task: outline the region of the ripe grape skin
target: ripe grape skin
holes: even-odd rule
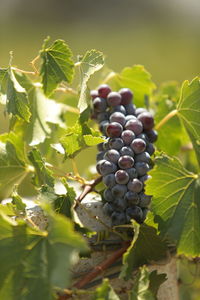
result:
[[[105,98],[106,98],[111,91],[111,89],[107,84],[103,84],[99,86],[98,89],[98,93],[100,97]]]
[[[134,164],[134,160],[131,156],[125,155],[126,156],[121,156],[118,161],[118,166],[122,169],[127,169],[131,168]]]
[[[95,111],[98,112],[103,112],[105,111],[107,107],[107,103],[105,99],[104,98],[96,97],[93,102],[93,106]]]
[[[133,178],[137,178],[138,175],[136,169],[134,168],[128,168],[130,169],[126,169],[127,174],[128,173],[130,180],[135,179]]]
[[[149,153],[147,152],[142,152],[142,153],[135,155],[135,162],[139,162],[139,161],[143,162],[150,163],[151,159]]]
[[[126,223],[126,215],[122,212],[118,212],[114,211],[111,216],[112,222],[112,226],[115,226],[120,225]]]
[[[109,119],[109,113],[107,112],[100,112],[102,113],[98,113],[97,118],[97,119],[99,123],[103,121],[108,121]]]
[[[142,191],[143,187],[143,184],[139,179],[135,178],[133,180],[129,181],[128,185],[127,186],[130,191],[138,193]]]
[[[138,176],[142,176],[146,174],[150,169],[149,165],[147,163],[143,162],[137,162],[136,164],[135,162],[135,167],[138,174]]]
[[[150,175],[146,174],[140,177],[139,178],[139,179],[144,185],[145,181],[147,181],[147,180],[152,178]]]
[[[99,97],[98,91],[96,90],[91,90],[90,93],[91,98],[94,100],[95,98]]]
[[[119,94],[121,95],[122,99],[121,101],[122,105],[126,105],[130,103],[131,103],[131,102],[133,98],[133,94],[131,90],[127,88],[123,88],[119,90]]]
[[[142,124],[144,129],[147,130],[151,130],[154,126],[154,119],[151,113],[147,112],[144,112],[138,115],[138,120],[141,121]]]
[[[109,121],[102,121],[99,125],[99,129],[105,136],[107,129],[107,128],[109,125]]]
[[[146,150],[150,155],[151,156],[154,154],[155,150],[155,148],[152,143],[149,143],[146,148]]]
[[[134,104],[127,104],[129,105],[125,105],[126,113],[126,114],[131,115],[135,115],[135,111],[136,109]]]
[[[115,179],[118,184],[127,184],[129,180],[129,176],[127,172],[123,170],[118,170],[115,174]]]
[[[120,112],[125,115],[126,115],[126,110],[124,106],[122,105],[116,105],[118,106],[111,107],[110,112],[112,113],[116,112]]]
[[[137,135],[137,138],[143,139],[146,143],[147,145],[149,141],[147,135],[144,133],[139,134],[141,135]]]
[[[155,130],[149,130],[145,132],[147,136],[150,143],[153,143],[157,141],[158,135],[157,131]]]
[[[113,173],[117,170],[117,166],[113,163],[109,161],[105,160],[104,162],[104,159],[102,164],[100,164],[99,171],[100,169],[100,173],[103,177],[104,176],[108,174]]]
[[[110,117],[110,121],[111,123],[114,122],[120,123],[122,126],[125,124],[126,120],[124,114],[119,112],[115,112],[111,114]]]
[[[116,197],[123,197],[127,191],[127,187],[126,185],[116,184],[111,190],[113,196]]]
[[[139,206],[143,208],[148,208],[149,204],[150,204],[151,200],[152,197],[147,195],[143,193],[140,193],[140,197]]]
[[[117,106],[121,104],[121,95],[117,92],[110,92],[107,97],[107,104],[110,106]]]
[[[115,199],[113,204],[114,204],[115,211],[120,211],[118,212],[124,211],[127,207],[127,201],[123,198],[118,197],[116,198]]]
[[[114,198],[112,194],[111,189],[107,188],[106,190],[105,188],[103,195],[104,199],[108,202],[113,202],[114,200]]]
[[[109,150],[105,153],[104,158],[105,159],[114,163],[117,163],[120,157],[120,155],[118,151],[114,149],[111,149]]]
[[[105,203],[103,206],[103,211],[106,215],[111,216],[114,211],[114,209],[113,205],[112,205],[109,203]]]
[[[130,130],[124,130],[121,135],[121,137],[125,145],[130,145],[133,140],[134,140],[135,136],[135,134]]]
[[[129,115],[129,114],[125,116],[126,122],[130,121],[128,120],[134,120],[132,119],[137,120],[137,118],[133,115]]]
[[[142,209],[138,206],[134,206],[136,207],[130,207],[126,209],[126,213],[127,221],[129,221],[129,223],[131,219],[135,219],[138,223],[142,223],[143,221],[143,214]]]
[[[140,199],[138,193],[130,191],[129,191],[125,194],[125,198],[127,201],[128,205],[136,205],[138,204]]]
[[[134,156],[134,152],[133,151],[130,147],[125,146],[121,148],[123,149],[120,150],[120,154],[123,156],[128,155],[128,156],[132,156],[133,157]]]
[[[136,108],[135,115],[138,116],[142,113],[145,112],[146,112],[148,111],[144,108]]]
[[[146,147],[146,144],[144,140],[142,139],[136,138],[136,140],[135,138],[131,144],[131,147],[134,152],[134,153],[138,154],[144,152]]]
[[[110,149],[114,149],[119,150],[124,146],[124,143],[122,139],[120,138],[113,138],[109,139],[109,143],[108,141]]]
[[[103,159],[103,160],[98,161],[96,165],[96,169],[99,174],[101,174],[100,167],[104,162],[105,162],[107,161]]]
[[[132,131],[137,135],[141,134],[143,130],[143,128],[142,124],[139,120],[135,119],[133,119],[129,120],[125,125],[125,127],[127,130],[131,130]]]
[[[116,185],[115,176],[114,174],[109,174],[103,177],[103,183],[109,188],[111,188],[115,186]]]
[[[106,129],[107,136],[111,137],[112,138],[116,137],[120,137],[123,130],[123,129],[122,125],[116,122],[113,122],[109,124],[108,125]]]

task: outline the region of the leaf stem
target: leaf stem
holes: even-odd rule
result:
[[[82,177],[80,176],[76,162],[74,158],[71,159],[73,171],[75,176],[78,178]]]
[[[11,67],[12,70],[20,72],[26,74],[37,75],[36,72],[30,71],[26,71],[15,67]]]
[[[54,91],[61,91],[59,92],[69,93],[74,95],[78,95],[78,92],[72,88],[66,87],[59,87]]]
[[[178,111],[179,110],[174,109],[176,110],[174,110],[169,113],[156,125],[155,129],[158,130],[170,119],[174,116],[177,115]]]
[[[39,72],[35,65],[36,61],[41,57],[39,55],[35,57],[30,63],[32,67],[34,70],[35,74],[39,74]]]

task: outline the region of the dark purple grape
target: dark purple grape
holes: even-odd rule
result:
[[[128,205],[136,205],[138,204],[140,199],[138,193],[130,191],[129,191],[125,194],[125,198],[127,201]]]
[[[95,98],[99,97],[98,91],[96,90],[91,90],[90,93],[91,98],[94,100]]]
[[[123,198],[118,197],[116,198],[115,199],[113,203],[115,208],[115,211],[120,211],[120,212],[124,211],[127,207],[127,201]]]
[[[103,211],[106,215],[111,216],[114,211],[114,206],[109,203],[105,203],[103,206]]]
[[[138,179],[144,184],[146,180],[147,182],[147,180],[152,178],[150,175],[146,174],[142,176]]]
[[[110,149],[114,149],[119,150],[124,146],[124,143],[122,139],[120,138],[113,138],[109,139],[109,145]]]
[[[114,200],[114,198],[112,194],[111,189],[107,188],[109,189],[105,189],[103,195],[104,199],[108,202],[113,202]]]
[[[118,170],[115,174],[115,179],[118,184],[124,184],[128,183],[129,179],[129,176],[127,172],[123,170]]]
[[[115,92],[110,92],[107,97],[107,102],[109,106],[117,106],[121,104],[121,95],[119,93]]]
[[[128,155],[128,156],[132,156],[133,157],[134,156],[134,152],[133,151],[130,147],[126,146],[122,147],[122,149],[120,150],[120,154],[123,156]]]
[[[141,135],[137,135],[137,138],[143,139],[146,143],[147,145],[148,141],[148,138],[146,134],[144,133],[139,134]]]
[[[107,84],[103,84],[99,86],[98,89],[98,93],[100,97],[105,98],[106,98],[111,91],[111,89]]]
[[[104,161],[100,164],[99,171],[100,169],[100,174],[104,176],[108,174],[113,173],[117,170],[117,166],[113,163],[109,161],[103,160],[101,161]]]
[[[123,197],[127,191],[127,189],[126,185],[116,184],[111,190],[113,196],[116,197]]]
[[[126,169],[127,174],[128,173],[130,180],[135,179],[133,178],[137,178],[138,175],[136,169],[134,168],[128,168],[130,169]]]
[[[96,169],[99,174],[101,174],[100,168],[103,163],[107,161],[103,159],[103,160],[98,161],[96,165]]]
[[[116,137],[120,137],[123,130],[123,129],[122,125],[116,122],[113,122],[108,125],[106,130],[107,136],[112,137],[110,138]]]
[[[114,163],[117,163],[120,157],[120,155],[118,151],[114,149],[111,149],[109,150],[105,153],[104,158],[105,159]]]
[[[142,162],[150,163],[151,159],[149,153],[147,152],[142,152],[142,153],[135,155],[135,161],[137,162],[141,161]]]
[[[108,122],[110,121],[102,121],[99,125],[99,129],[105,136],[107,128],[110,123]]]
[[[137,221],[138,223],[142,223],[143,221],[143,213],[141,208],[137,206],[133,207],[130,207],[126,209],[126,214],[127,220],[129,223],[131,219],[133,219]]]
[[[103,151],[99,152],[96,156],[96,160],[99,161],[103,159],[104,157],[105,151]]]
[[[146,112],[148,111],[144,108],[136,108],[135,115],[137,116],[142,113],[145,112]]]
[[[138,120],[141,121],[142,125],[143,123],[143,128],[146,130],[151,130],[154,126],[154,119],[151,113],[147,112],[144,112],[138,115]]]
[[[135,112],[136,108],[134,104],[127,104],[129,105],[125,105],[126,113],[129,115],[135,115]]]
[[[130,191],[138,193],[142,191],[143,187],[143,184],[139,179],[135,178],[133,180],[129,181],[128,185],[127,186]]]
[[[127,223],[126,222],[126,217],[125,213],[121,212],[118,212],[114,211],[111,216],[112,222],[112,226],[117,226],[123,224]]]
[[[135,134],[130,130],[124,130],[122,133],[121,137],[125,145],[130,145],[134,138],[135,138]]]
[[[100,142],[97,146],[97,149],[100,151],[104,151],[105,150],[103,145],[104,145],[103,141],[101,144]]]
[[[132,119],[126,122],[128,123],[125,124],[125,128],[128,130],[129,130],[133,131],[136,135],[140,135],[138,134],[142,133],[143,129],[142,123],[138,120],[136,119]]]
[[[119,90],[120,96],[121,94],[122,99],[121,101],[122,105],[126,105],[130,103],[131,103],[131,102],[133,98],[133,94],[131,90],[127,88],[123,88]]]
[[[98,113],[97,118],[97,119],[99,123],[103,121],[108,121],[109,119],[109,113],[107,112],[100,112],[102,113]]]
[[[137,118],[133,115],[126,115],[125,118],[127,123],[129,120],[137,120]]]
[[[93,106],[95,111],[98,112],[103,112],[105,111],[107,107],[107,103],[105,99],[104,98],[96,97],[93,102]]]
[[[110,188],[114,187],[116,183],[115,179],[115,175],[113,174],[109,174],[103,177],[103,183],[109,188]]]
[[[146,208],[150,205],[151,199],[152,197],[147,195],[143,193],[140,193],[140,199],[139,206],[141,207],[145,207]]]
[[[112,113],[116,112],[120,112],[125,115],[126,115],[126,110],[124,106],[122,105],[116,105],[118,106],[111,107],[110,112]]]
[[[147,163],[143,162],[137,162],[136,164],[135,162],[135,167],[138,174],[138,176],[142,176],[146,174],[150,169],[149,165]]]
[[[154,154],[155,150],[155,148],[153,144],[151,143],[149,143],[146,148],[146,150],[150,155],[150,156]]]
[[[158,134],[157,131],[153,130],[149,130],[145,132],[147,136],[150,143],[152,143],[156,142],[157,138],[158,138]]]
[[[146,218],[147,214],[149,210],[148,208],[142,208],[143,215],[142,222],[144,222]]]
[[[114,122],[120,123],[122,126],[124,125],[126,120],[125,121],[125,117],[124,114],[123,114],[119,112],[115,112],[113,113],[112,113],[110,117],[110,121],[111,123]]]
[[[131,144],[131,147],[133,151],[137,154],[144,152],[146,147],[146,144],[144,140],[137,138],[133,140]]]
[[[124,155],[126,156],[121,156],[118,161],[118,164],[121,169],[127,169],[131,168],[134,164],[134,159],[130,156]]]

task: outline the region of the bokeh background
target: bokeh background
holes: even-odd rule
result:
[[[120,71],[123,67],[135,64],[143,64],[152,75],[154,82],[159,85],[162,81],[175,80],[181,83],[185,79],[191,79],[199,74],[200,68],[200,1],[196,0],[122,0],[104,0],[98,1],[90,0],[0,0],[0,67],[7,67],[9,59],[9,51],[14,51],[14,65],[29,70],[31,61],[37,54],[45,37],[50,35],[52,39],[63,38],[72,49],[75,55],[82,54],[87,50],[93,48],[103,51],[106,57],[106,65],[115,71]],[[180,265],[180,276],[185,285],[181,287],[181,300],[200,300],[200,280],[194,275],[198,273],[195,266],[187,262],[182,261]],[[82,174],[91,161],[95,162],[95,150],[85,150],[84,155],[76,158]],[[5,121],[1,121],[0,133],[4,131]],[[2,110],[0,120],[3,120]]]

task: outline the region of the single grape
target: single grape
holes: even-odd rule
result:
[[[139,179],[135,178],[133,180],[129,181],[128,185],[127,186],[130,191],[138,193],[142,191],[143,187],[143,184]]]
[[[118,106],[114,106],[110,108],[110,112],[112,113],[116,112],[120,112],[125,115],[126,115],[126,110],[124,106],[122,105],[116,105]]]
[[[131,168],[134,164],[134,160],[131,156],[125,155],[126,156],[121,156],[118,161],[118,166],[122,169],[127,169]]]
[[[116,122],[111,122],[113,123],[108,124],[106,131],[107,135],[108,136],[112,138],[115,137],[120,137],[123,130],[123,129],[122,125]]]
[[[110,92],[107,97],[107,102],[109,106],[117,106],[121,104],[121,95],[119,93],[115,92]]]
[[[98,112],[103,112],[105,111],[107,107],[107,103],[105,99],[104,98],[96,97],[93,102],[93,106],[95,111]]]
[[[128,183],[129,179],[129,176],[127,172],[123,170],[118,170],[115,174],[115,179],[118,184],[124,184]]]
[[[131,219],[133,219],[137,221],[138,223],[142,223],[143,221],[143,213],[142,209],[138,206],[134,206],[136,207],[130,207],[126,209],[126,214],[127,220],[129,223]]]
[[[117,168],[117,166],[113,163],[109,161],[105,160],[106,161],[102,160],[104,162],[102,163],[101,163],[99,168],[100,172],[101,175],[104,176],[108,174],[116,172]]]
[[[148,111],[144,108],[136,108],[135,115],[137,116],[144,112],[146,112]]]
[[[137,135],[137,138],[143,139],[146,143],[147,144],[148,144],[148,140],[149,142],[147,135],[144,133],[140,133],[142,134]]]
[[[112,226],[117,226],[123,224],[127,223],[126,222],[126,217],[125,213],[121,212],[118,212],[114,211],[111,216],[112,222]]]
[[[99,86],[98,89],[98,93],[100,97],[105,98],[106,98],[111,91],[111,89],[107,84],[103,84]]]
[[[118,151],[114,149],[111,149],[109,150],[105,153],[104,158],[105,159],[114,163],[117,163],[120,157],[120,155]]]
[[[137,162],[136,164],[135,162],[135,167],[138,174],[138,176],[142,176],[146,174],[150,169],[149,165],[147,163],[143,162]]]
[[[105,150],[103,145],[104,145],[103,141],[101,144],[100,142],[97,146],[97,149],[100,151],[104,151]]]
[[[110,121],[102,121],[99,125],[99,129],[105,136],[107,128],[110,123],[108,122]]]
[[[146,148],[146,150],[150,155],[151,156],[154,154],[155,150],[155,148],[153,144],[151,143],[149,143]]]
[[[109,139],[109,143],[108,141],[110,149],[114,149],[119,150],[124,146],[124,143],[122,139],[120,138],[113,138]]]
[[[149,153],[147,152],[142,152],[142,153],[135,155],[135,161],[137,162],[141,161],[142,162],[150,163],[151,159]]]
[[[136,169],[134,168],[128,168],[130,169],[126,169],[127,174],[128,173],[130,180],[135,179],[133,178],[137,178],[138,175]]]
[[[140,135],[138,134],[142,133],[143,129],[142,123],[138,120],[136,119],[132,119],[126,122],[128,123],[125,124],[125,128],[128,130],[129,130],[133,131],[136,135]]]
[[[129,114],[125,116],[126,122],[130,121],[128,120],[134,120],[132,119],[137,120],[136,116]]]
[[[126,185],[116,184],[111,190],[113,196],[116,197],[123,197],[127,191],[127,189]]]
[[[106,215],[111,216],[114,211],[114,209],[113,205],[112,205],[109,203],[105,203],[103,206],[103,211]]]
[[[129,115],[135,115],[135,112],[136,108],[134,104],[127,104],[126,106],[125,104],[126,113]]]
[[[105,189],[103,195],[104,199],[108,202],[113,202],[115,198],[114,198],[112,194],[111,189],[107,188],[109,189]]]
[[[100,168],[103,163],[107,161],[103,159],[103,160],[98,161],[96,165],[96,169],[99,174],[101,174],[101,172]]]
[[[122,105],[126,105],[130,103],[131,103],[131,102],[133,98],[133,94],[131,90],[127,88],[123,88],[119,90],[120,96],[121,94],[122,99],[121,101]]]
[[[127,201],[128,205],[136,205],[138,204],[140,199],[138,193],[130,191],[129,191],[125,194],[125,198]]]
[[[99,161],[103,159],[104,157],[105,151],[103,151],[99,152],[96,156],[96,160]]]
[[[122,147],[122,149],[120,150],[120,154],[123,156],[128,155],[128,156],[132,156],[133,157],[134,156],[134,152],[133,151],[130,147],[126,146]]]
[[[151,113],[147,112],[144,112],[138,115],[138,120],[141,121],[142,124],[144,129],[147,130],[151,130],[154,126],[154,119]]]
[[[109,174],[103,177],[103,183],[109,188],[110,188],[114,187],[116,183],[115,179],[115,175],[113,174]]]
[[[131,144],[131,147],[133,151],[137,154],[141,153],[145,151],[146,145],[145,141],[142,139],[137,138],[133,140]]]
[[[107,112],[100,112],[102,113],[98,113],[97,118],[97,119],[99,123],[103,121],[108,121],[109,119],[109,113]]]
[[[124,211],[127,207],[127,201],[123,198],[118,197],[114,200],[113,204],[114,204],[115,211],[119,211],[120,212]]]
[[[126,120],[125,121],[125,117],[123,113],[117,112],[113,112],[115,113],[112,113],[110,117],[110,121],[111,123],[114,122],[120,123],[122,126],[124,125]]]
[[[135,134],[130,130],[124,130],[121,135],[121,137],[125,145],[130,145],[133,140],[134,140],[135,136]]]
[[[153,130],[149,130],[144,132],[146,133],[146,134],[150,143],[152,143],[156,142],[157,138],[158,138],[158,134],[157,131]]]
[[[94,100],[95,98],[99,97],[98,91],[96,90],[91,90],[90,93],[91,98]]]
[[[139,206],[141,207],[145,207],[146,209],[149,205],[151,201],[151,199],[152,197],[147,195],[143,193],[140,193],[140,197]]]
[[[144,184],[146,180],[147,182],[147,180],[152,178],[150,175],[146,174],[142,176],[138,179]]]

